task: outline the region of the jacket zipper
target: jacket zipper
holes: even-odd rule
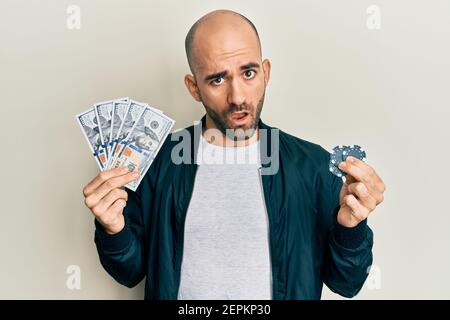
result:
[[[271,298],[273,301],[274,297],[274,289],[273,281],[274,283],[273,266],[272,268],[273,261],[272,248],[272,244],[270,228],[271,224],[266,202],[268,200],[262,179],[261,168],[262,167],[258,168],[259,175],[260,185],[262,191],[263,201],[265,212],[268,229],[269,254],[270,256],[270,266],[271,282],[270,287],[271,285]]]
[[[198,165],[196,165],[193,178],[190,195],[189,196],[189,200],[186,205],[183,214],[181,229],[181,241],[180,239],[181,245],[181,250],[180,254],[181,256],[179,265],[177,265],[178,271],[178,288],[177,290],[175,299],[178,300],[179,290],[180,290],[181,278],[181,269],[183,260],[184,246],[185,224],[187,213],[192,197],[194,189],[196,176],[198,168]]]

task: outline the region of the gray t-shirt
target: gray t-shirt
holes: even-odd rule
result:
[[[272,281],[268,231],[268,221],[262,191],[260,172],[259,141],[246,147],[221,147],[209,144],[202,135],[198,151],[197,161],[199,165],[195,180],[193,194],[187,211],[181,272],[181,278],[178,299],[272,299]]]

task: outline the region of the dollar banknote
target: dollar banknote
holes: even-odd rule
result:
[[[129,98],[121,98],[121,99],[106,101],[94,104],[94,108],[99,126],[99,133],[101,140],[101,149],[105,151],[106,156],[109,160],[110,149],[109,151],[111,129],[112,115],[113,105],[115,101],[120,102],[127,103]]]
[[[104,149],[101,149],[102,141],[100,135],[99,127],[98,122],[94,108],[88,110],[81,113],[76,116],[77,121],[80,126],[92,153],[100,169],[104,170],[105,167],[108,160]]]
[[[151,165],[159,150],[167,136],[170,132],[174,124],[173,120],[161,113],[155,112],[152,107],[146,106],[143,112],[134,126],[132,127],[127,136],[123,141],[123,146],[116,156],[114,161],[111,165],[112,168],[127,166],[129,171],[135,171],[139,172],[139,179],[129,183],[125,186],[135,192],[143,177]]]
[[[92,153],[100,169],[105,170],[122,166],[128,167],[129,171],[137,171],[141,174],[139,179],[125,186],[135,192],[143,177],[151,165],[161,146],[174,125],[175,121],[168,117],[160,110],[145,103],[126,98],[121,98],[97,103],[87,110],[76,115],[76,119],[80,127]]]
[[[128,100],[127,102],[123,101],[114,101],[112,111],[111,136],[110,141],[110,145],[109,150],[107,168],[110,168],[110,164],[114,161],[115,156],[122,146],[120,142],[124,140],[128,133],[130,129],[126,123],[124,131],[122,125],[124,123],[125,117],[128,124],[134,113],[139,113],[135,111],[142,107],[148,107],[158,113],[162,113],[162,111],[156,108],[152,107],[145,103],[134,100]],[[134,105],[134,110],[129,113],[131,105]]]
[[[115,145],[113,150],[112,150],[110,159],[108,163],[108,168],[112,168],[112,163],[114,162],[117,155],[123,148],[126,143],[126,139],[133,127],[134,127],[144,111],[146,107],[146,104],[138,102],[134,100],[130,102],[125,115],[122,121],[121,125],[118,130],[116,138],[117,143]]]
[[[109,142],[110,140],[109,147],[109,154],[110,156],[108,160],[107,166],[108,168],[113,158],[113,151],[116,145],[119,141],[119,130],[126,115],[130,104],[128,100],[127,102],[121,101],[113,101],[111,127]]]

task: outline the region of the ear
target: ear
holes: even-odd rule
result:
[[[199,91],[195,78],[192,76],[194,75],[186,74],[184,78],[184,82],[188,90],[191,95],[197,102],[201,102],[201,100]]]
[[[265,87],[267,86],[270,78],[271,63],[270,62],[268,59],[265,59],[262,63],[264,74]]]

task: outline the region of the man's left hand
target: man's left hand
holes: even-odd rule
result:
[[[340,209],[337,216],[337,220],[339,224],[345,227],[354,227],[367,218],[372,211],[384,200],[383,194],[386,188],[382,180],[371,166],[364,162],[354,157],[348,156],[346,161],[339,164],[339,168],[347,173],[345,182],[340,192]]]

